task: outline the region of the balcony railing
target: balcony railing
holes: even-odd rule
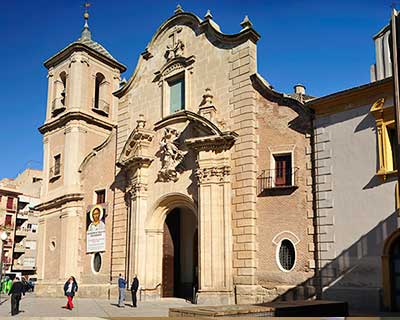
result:
[[[110,104],[104,100],[100,99],[97,101],[93,99],[93,106],[92,110],[103,115],[107,115],[109,114]]]
[[[279,169],[275,169],[263,170],[261,174],[257,177],[258,183],[258,194],[262,193],[269,190],[273,190],[288,189],[293,188],[293,189],[298,187],[298,168],[288,168],[285,170]]]
[[[51,109],[53,116],[54,116],[64,111],[66,108],[65,104],[62,102],[66,100],[65,99],[64,97],[58,97],[60,98],[55,98],[52,102]]]

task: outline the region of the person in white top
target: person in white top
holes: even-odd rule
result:
[[[90,224],[88,228],[88,232],[95,231],[105,231],[105,223],[101,220],[103,215],[103,212],[97,207],[96,206],[90,214],[90,218],[92,222]]]

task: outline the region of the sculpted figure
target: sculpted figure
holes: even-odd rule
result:
[[[179,137],[179,133],[176,129],[170,128],[165,128],[164,135],[160,143],[161,148],[162,152],[162,167],[159,173],[159,179],[162,181],[177,181],[179,174],[176,169],[177,165],[180,163],[184,156],[184,152],[178,149],[177,145],[175,144],[175,140]]]

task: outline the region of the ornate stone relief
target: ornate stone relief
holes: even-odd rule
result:
[[[148,187],[147,184],[136,182],[135,182],[129,179],[128,184],[127,192],[131,198],[136,198],[138,194],[142,194],[147,192]]]
[[[171,45],[167,45],[167,49],[165,55],[164,55],[168,62],[169,61],[183,55],[184,46],[183,42],[179,39],[177,39],[177,35],[182,31],[182,27],[174,27],[173,31],[169,37],[172,38],[172,43]]]
[[[145,128],[146,122],[144,119],[143,115],[139,115],[139,119],[137,121],[137,126],[132,132],[127,141],[123,149],[119,159],[117,165],[121,167],[140,167],[144,165],[149,165],[152,161],[152,157],[147,153],[149,153],[148,149],[154,135],[152,131]]]
[[[213,182],[217,182],[222,181],[228,176],[230,175],[231,168],[228,166],[220,166],[222,167],[201,168],[197,169],[196,171],[196,175],[198,179],[199,183]]]
[[[177,181],[179,177],[179,171],[177,168],[181,163],[184,157],[185,153],[177,147],[176,141],[179,137],[180,134],[179,131],[173,128],[168,127],[164,129],[164,135],[160,143],[162,156],[162,166],[159,172],[158,177],[160,181],[168,182],[169,181]]]

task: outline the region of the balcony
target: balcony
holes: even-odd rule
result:
[[[28,230],[24,228],[19,227],[19,229],[17,226],[15,233],[16,236],[22,237],[26,237],[28,233]]]
[[[52,115],[55,116],[65,111],[66,107],[64,103],[65,99],[64,97],[58,97],[60,98],[55,98],[52,102],[51,107]]]
[[[15,243],[14,252],[14,253],[21,254],[25,253],[25,246],[23,244],[17,243],[16,245]]]
[[[56,180],[61,177],[61,163],[58,163],[60,164],[54,166],[50,168],[49,175],[49,180],[52,181]]]
[[[17,219],[23,220],[27,220],[28,218],[28,213],[26,212],[18,212],[17,215]]]
[[[36,269],[36,267],[34,266],[28,266],[20,264],[13,264],[12,269],[14,271],[32,271]]]
[[[101,99],[99,99],[97,103],[95,102],[97,101],[93,100],[93,106],[92,110],[95,112],[105,116],[108,116],[110,107],[110,104],[107,102]]]
[[[261,174],[257,177],[257,191],[259,196],[268,195],[281,195],[290,194],[298,188],[298,172],[299,168],[289,168],[285,170],[275,169],[263,170]]]

